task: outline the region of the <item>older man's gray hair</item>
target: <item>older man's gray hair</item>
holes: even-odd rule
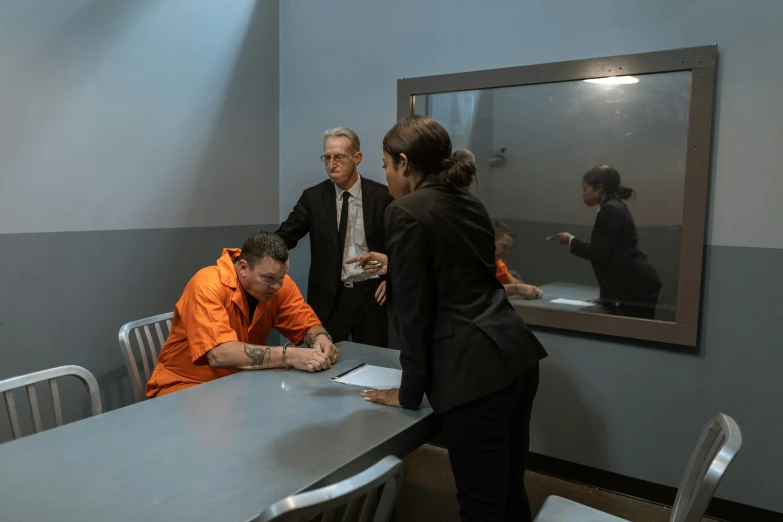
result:
[[[353,130],[343,127],[338,127],[325,131],[323,134],[324,145],[327,139],[340,137],[344,137],[348,139],[352,150],[352,152],[360,152],[360,141],[358,135]]]

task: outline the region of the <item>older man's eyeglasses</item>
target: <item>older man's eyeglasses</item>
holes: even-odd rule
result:
[[[340,154],[334,155],[321,155],[320,158],[325,164],[329,164],[333,160],[338,163],[342,163],[355,156],[355,154],[348,155]]]

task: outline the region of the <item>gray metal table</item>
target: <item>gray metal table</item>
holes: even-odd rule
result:
[[[543,300],[529,300],[516,296],[508,299],[514,306],[523,307],[548,308],[596,314],[610,314],[605,307],[599,305],[587,306],[576,306],[571,304],[553,303],[552,301],[560,298],[578,301],[589,301],[598,299],[600,294],[600,288],[593,286],[560,282],[556,282],[539,286],[544,293]],[[674,322],[676,307],[670,305],[658,303],[656,310],[656,320]]]
[[[554,282],[538,287],[544,292],[543,299],[539,300],[528,300],[516,296],[509,299],[512,304],[517,306],[538,307],[550,308],[574,311],[598,313],[603,313],[600,306],[581,307],[577,306],[550,302],[559,298],[583,301],[595,300],[599,298],[600,291],[598,287],[570,283]]]
[[[416,412],[364,402],[356,388],[329,382],[329,378],[362,363],[399,368],[398,351],[340,342],[341,360],[331,370],[316,374],[278,370],[243,372],[186,390],[0,445],[0,521],[26,521],[209,521],[244,522],[287,495],[345,478],[388,454],[405,455],[424,443],[432,434],[435,425],[431,409],[426,403]]]

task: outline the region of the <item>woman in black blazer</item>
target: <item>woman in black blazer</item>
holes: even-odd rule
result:
[[[383,157],[390,193],[395,199],[385,211],[387,257],[373,252],[357,260],[369,270],[388,270],[390,315],[401,341],[402,380],[400,389],[362,392],[369,401],[416,410],[425,393],[435,412],[440,415],[458,491],[462,521],[529,521],[531,516],[524,484],[525,461],[528,452],[530,415],[539,380],[538,363],[547,353],[505,297],[503,285],[496,279],[494,230],[484,205],[467,189],[477,174],[472,153],[461,149],[452,154],[451,138],[443,127],[430,117],[414,116],[399,121],[383,138]]]
[[[633,195],[633,189],[623,185],[618,171],[610,166],[601,164],[583,175],[583,201],[589,208],[600,204],[589,244],[565,232],[550,237],[555,238],[563,245],[568,245],[571,253],[590,262],[600,287],[600,301],[608,310],[625,315],[650,319],[654,319],[661,283],[659,275],[638,246],[639,239],[633,218],[624,201]]]

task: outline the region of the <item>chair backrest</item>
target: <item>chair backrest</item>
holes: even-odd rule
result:
[[[724,414],[719,414],[708,422],[690,458],[680,484],[671,515],[670,522],[700,522],[723,475],[742,445],[742,438],[740,430],[735,420]]]
[[[167,313],[131,322],[122,326],[119,332],[119,342],[121,351],[134,392],[134,399],[136,403],[146,399],[146,386],[157,363],[159,351],[163,347],[171,328],[173,312]],[[143,370],[143,380],[137,363],[140,359]],[[165,322],[165,334],[162,326]],[[155,338],[152,334],[153,328],[155,332]]]
[[[13,438],[17,439],[23,436],[15,403],[14,390],[26,386],[27,396],[35,434],[43,431],[42,423],[35,386],[36,383],[48,381],[56,427],[64,425],[57,377],[74,376],[81,380],[89,393],[92,415],[102,414],[102,407],[99,386],[94,376],[87,370],[79,366],[70,365],[45,370],[10,378],[0,381],[0,391],[3,395],[8,414]]]
[[[404,463],[395,456],[387,456],[370,468],[350,478],[326,487],[288,497],[275,503],[263,512],[254,522],[290,522],[308,520],[320,515],[320,521],[363,522],[389,522],[400,489],[404,472]]]

